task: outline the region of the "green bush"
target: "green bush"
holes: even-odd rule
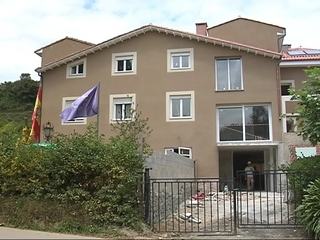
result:
[[[308,186],[308,185],[319,177],[320,173],[320,156],[312,156],[314,157],[310,157],[298,158],[288,166],[283,169],[288,171],[288,177],[291,190],[294,194],[294,198],[293,200],[296,205],[300,204],[303,198],[305,188],[306,190]]]
[[[307,189],[305,190],[305,194],[301,204],[296,210],[297,216],[300,224],[304,229],[306,231],[310,234],[314,236],[315,239],[320,239],[320,179],[318,179],[313,182],[309,184]]]
[[[113,128],[117,134],[106,141],[103,136],[98,136],[95,125],[90,125],[84,134],[76,133],[68,135],[59,134],[53,138],[54,147],[45,149],[24,143],[20,141],[7,141],[6,135],[0,134],[0,144],[0,150],[6,151],[1,153],[0,166],[0,197],[9,198],[13,197],[20,198],[26,198],[30,201],[54,203],[64,207],[76,207],[87,216],[87,224],[99,227],[114,226],[125,226],[137,229],[143,221],[137,206],[137,200],[140,194],[137,190],[137,184],[141,177],[145,159],[152,152],[145,140],[150,134],[146,120],[140,119],[137,113],[132,121],[125,121],[117,123]],[[68,229],[79,224],[73,219],[60,219],[58,229]],[[26,221],[21,221],[21,225],[26,225]]]

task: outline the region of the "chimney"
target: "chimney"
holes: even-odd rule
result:
[[[206,22],[202,22],[204,23],[196,23],[196,34],[207,36],[207,27],[208,27]]]
[[[283,44],[281,48],[281,52],[288,52],[291,48],[291,44]]]

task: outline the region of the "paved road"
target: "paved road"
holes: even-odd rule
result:
[[[98,238],[80,236],[63,234],[55,233],[51,233],[38,231],[26,230],[16,229],[14,228],[0,227],[0,239],[96,239]]]

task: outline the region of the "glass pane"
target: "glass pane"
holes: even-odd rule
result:
[[[220,141],[242,141],[243,139],[243,132],[242,111],[242,107],[238,107],[236,108],[227,108],[219,109],[219,121],[220,137]]]
[[[132,71],[132,60],[126,60],[126,71]]]
[[[217,90],[228,90],[228,60],[218,60],[216,61],[217,69],[216,67],[217,73],[216,72],[217,77]]]
[[[67,100],[65,103],[65,108],[69,107],[70,106],[71,106],[74,101],[72,100]]]
[[[172,56],[172,68],[180,68],[180,57],[178,56]]]
[[[71,74],[76,74],[77,72],[76,73],[77,69],[76,66],[72,66],[74,67],[71,67]]]
[[[270,139],[269,132],[269,124],[268,107],[264,106],[245,106],[245,139],[248,140],[268,140]]]
[[[79,64],[81,65],[78,65],[78,74],[83,74],[83,69],[84,65],[83,64]]]
[[[241,71],[241,59],[231,59],[230,61],[229,59],[230,77],[230,89],[233,90],[242,89]]]
[[[125,117],[124,118],[126,119],[130,119],[131,117],[131,104],[126,104],[124,105],[125,109]]]
[[[182,66],[183,68],[187,68],[190,67],[189,64],[189,56],[181,56],[182,60]]]
[[[290,95],[290,94],[289,90],[291,86],[289,85],[281,85],[281,95],[284,96]]]
[[[115,118],[118,119],[122,119],[122,104],[116,104],[115,107],[115,112],[116,110],[115,114]]]
[[[190,155],[190,149],[182,148],[180,148],[180,154],[183,155]]]
[[[191,115],[191,99],[189,98],[182,98],[182,112],[183,110],[182,115],[185,117],[190,117]]]
[[[118,60],[117,63],[117,71],[124,71],[124,60]]]
[[[171,108],[172,106],[171,113],[172,115],[170,116],[175,117],[180,117],[180,99],[171,99]]]

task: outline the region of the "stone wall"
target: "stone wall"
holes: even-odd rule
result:
[[[150,205],[150,219],[152,223],[156,223],[171,216],[176,212],[182,202],[183,203],[198,191],[197,186],[194,182],[195,174],[195,164],[194,160],[184,157],[172,152],[168,152],[168,154],[158,152],[154,152],[153,155],[148,158],[145,164],[145,167],[150,168],[151,188]]]
[[[173,152],[168,152],[168,154],[163,153],[159,152],[154,152],[153,155],[148,158],[145,164],[145,167],[152,168],[150,171],[150,176],[152,179],[161,178],[195,178],[195,164],[194,160],[179,155]]]

